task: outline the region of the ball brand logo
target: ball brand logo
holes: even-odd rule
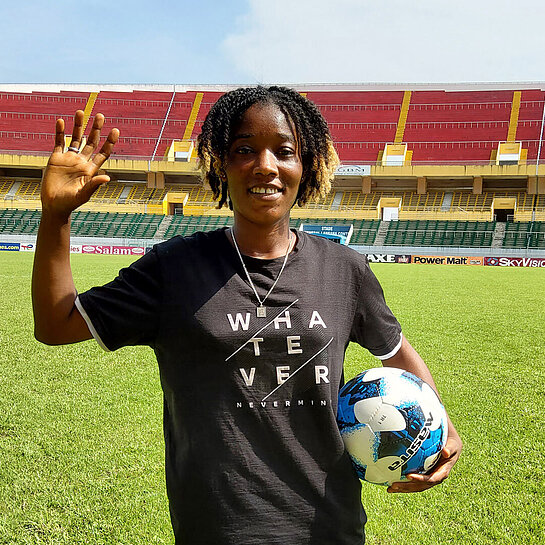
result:
[[[430,434],[430,428],[433,422],[433,416],[431,412],[425,422],[421,430],[418,435],[405,452],[405,454],[401,455],[400,458],[387,467],[390,470],[394,470],[401,466],[414,456],[422,444],[427,438]]]

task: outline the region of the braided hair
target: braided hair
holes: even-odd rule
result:
[[[267,87],[258,86],[237,89],[222,95],[212,107],[206,117],[199,136],[197,149],[203,179],[211,188],[215,199],[219,199],[218,208],[224,206],[228,200],[227,182],[223,166],[230,147],[233,135],[246,111],[255,104],[272,104],[278,107],[287,119],[294,127],[302,162],[303,172],[296,201],[299,207],[310,201],[324,198],[331,189],[331,181],[339,162],[327,124],[316,106],[293,89],[276,86]]]

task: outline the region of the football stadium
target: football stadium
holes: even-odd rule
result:
[[[331,192],[323,200],[291,209],[291,226],[325,236],[366,254],[405,333],[432,370],[444,403],[463,440],[465,451],[446,483],[422,494],[386,494],[385,488],[363,483],[363,502],[369,517],[366,542],[372,545],[471,543],[539,544],[545,542],[544,504],[545,306],[545,84],[395,85],[304,84],[293,88],[316,104],[327,122],[340,160]],[[79,292],[105,282],[160,241],[233,225],[233,213],[227,208],[218,209],[210,188],[201,183],[195,142],[211,105],[232,86],[16,84],[0,86],[0,272],[3,282],[3,305],[0,393],[0,543],[13,544],[164,544],[173,542],[164,482],[164,446],[162,434],[162,394],[154,353],[146,348],[124,348],[113,356],[92,342],[53,348],[38,344],[33,338],[30,287],[33,254],[41,214],[40,181],[54,142],[55,120],[65,118],[69,136],[74,112],[83,109],[87,135],[95,113],[105,114],[104,135],[117,126],[121,137],[103,169],[111,178],[71,217],[71,263]],[[380,363],[357,345],[349,345],[345,362],[346,379]]]
[[[421,262],[516,266],[545,266],[545,166],[543,89],[475,85],[440,89],[423,85],[412,88],[315,85],[297,89],[317,105],[327,121],[342,164],[337,171],[333,191],[320,202],[292,211],[294,227],[305,224],[353,226],[349,244],[380,259]],[[217,209],[210,190],[201,185],[196,160],[195,140],[208,110],[228,87],[174,88],[146,86],[139,88],[106,86],[92,90],[75,85],[60,87],[31,85],[0,91],[0,174],[0,228],[4,243],[15,249],[32,243],[39,221],[39,191],[41,174],[52,146],[52,134],[56,118],[65,117],[69,125],[75,109],[85,111],[84,125],[98,111],[106,116],[105,130],[117,126],[122,136],[104,169],[112,179],[71,219],[74,250],[86,253],[139,252],[160,240],[231,224],[231,212]]]

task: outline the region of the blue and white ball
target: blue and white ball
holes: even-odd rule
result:
[[[425,382],[413,374],[397,368],[384,367],[368,369],[346,383],[340,390],[337,419],[341,435],[359,478],[372,483],[384,485],[406,480],[409,473],[428,473],[439,459],[447,438],[447,416],[444,408],[434,390]]]

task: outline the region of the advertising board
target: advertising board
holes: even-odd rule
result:
[[[412,255],[412,263],[419,264],[429,264],[452,265],[483,265],[483,257],[479,256],[432,256]]]
[[[352,165],[342,165],[337,168],[335,172],[336,176],[350,177],[363,176],[369,176],[371,173],[371,165],[358,165],[354,164]]]
[[[353,225],[343,225],[301,224],[299,228],[301,230],[308,233],[330,239],[344,245],[348,245],[353,233]]]
[[[487,266],[515,267],[532,267],[545,268],[545,258],[535,258],[513,257],[485,257],[484,260],[484,265]]]
[[[19,251],[20,249],[20,245],[19,243],[7,242],[0,242],[0,251]]]
[[[404,255],[382,254],[367,254],[368,261],[371,263],[411,263],[411,255]]]
[[[90,244],[86,244],[81,246],[81,253],[86,254],[109,255],[142,255],[145,253],[145,249],[142,247],[122,246],[100,245]]]

